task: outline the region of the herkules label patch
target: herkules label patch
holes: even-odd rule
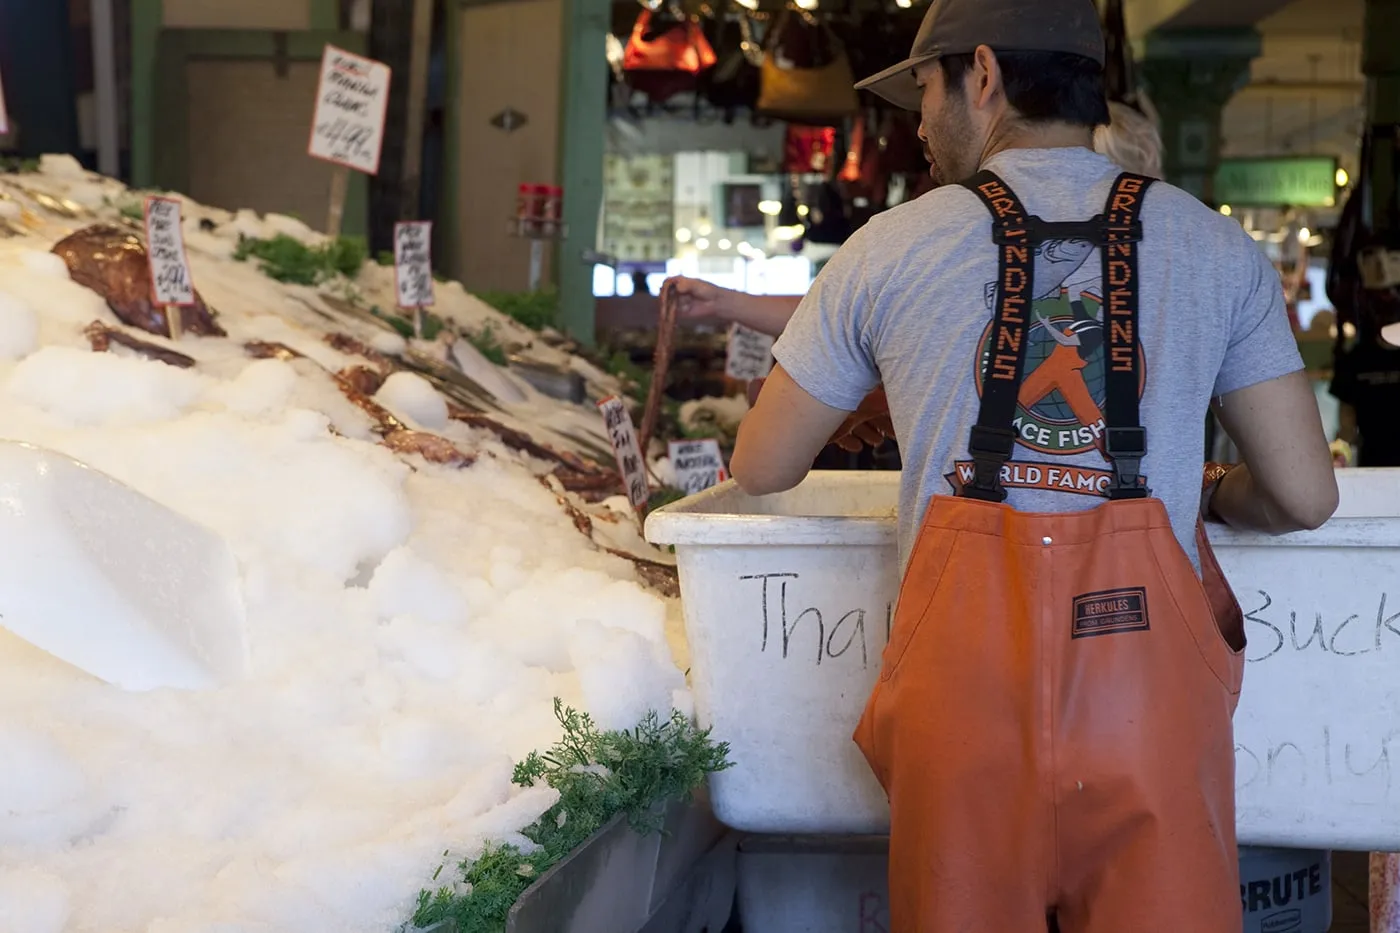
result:
[[[1074,598],[1072,637],[1079,638],[1138,631],[1149,630],[1146,593],[1145,588],[1123,588],[1085,594]]]

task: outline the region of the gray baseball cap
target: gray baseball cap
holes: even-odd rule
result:
[[[858,89],[868,89],[901,108],[918,111],[922,95],[913,75],[916,67],[944,56],[970,53],[983,44],[996,51],[1035,51],[1072,53],[1105,64],[1105,42],[1095,0],[931,0],[907,59],[854,85]]]

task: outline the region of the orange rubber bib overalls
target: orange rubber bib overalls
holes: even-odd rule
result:
[[[1242,926],[1235,828],[1232,722],[1243,673],[1243,618],[1199,525],[1200,578],[1176,539],[1162,501],[1152,498],[1139,469],[1147,441],[1139,417],[1138,281],[1135,244],[1142,239],[1139,209],[1151,179],[1126,173],[1116,181],[1104,215],[1084,223],[1052,224],[1028,215],[1016,195],[996,176],[985,171],[967,183],[992,212],[1000,259],[1000,284],[979,419],[970,436],[975,475],[958,496],[933,497],[908,563],[881,674],[854,735],[891,805],[890,885],[891,933],[1044,933],[1052,916],[1062,933],[1238,933]],[[1104,505],[1069,513],[1023,513],[1006,506],[1001,472],[1016,446],[1013,426],[1026,355],[1036,248],[1043,240],[1084,238],[1102,247],[1106,384],[1104,452],[1113,464]]]

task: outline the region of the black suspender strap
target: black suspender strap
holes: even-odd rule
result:
[[[1105,207],[1102,257],[1103,325],[1105,332],[1105,453],[1112,463],[1112,478],[1106,493],[1109,499],[1144,498],[1151,494],[1142,479],[1141,462],[1147,451],[1146,432],[1141,423],[1139,403],[1143,377],[1139,329],[1140,287],[1137,244],[1142,240],[1141,208],[1152,178],[1125,172],[1117,178]]]
[[[999,250],[999,266],[992,334],[988,343],[980,411],[976,425],[972,428],[969,449],[974,465],[974,477],[963,489],[963,496],[991,501],[1004,501],[1007,494],[1001,483],[1001,471],[1012,455],[1017,437],[1013,429],[1025,360],[1034,291],[1034,242],[1031,233],[1031,219],[1019,199],[1003,181],[993,173],[985,170],[963,184],[979,197],[993,216],[993,239]]]
[[[979,198],[992,215],[993,239],[999,249],[999,264],[992,332],[988,341],[979,414],[968,444],[974,467],[973,480],[962,487],[961,496],[999,502],[1007,498],[1000,474],[1013,455],[1016,439],[1014,428],[1032,320],[1035,249],[1048,239],[1082,239],[1102,248],[1102,324],[1105,331],[1105,452],[1113,467],[1106,494],[1110,499],[1141,498],[1151,495],[1141,475],[1141,462],[1146,453],[1146,433],[1140,422],[1139,399],[1143,376],[1138,329],[1140,294],[1136,244],[1142,240],[1141,206],[1153,179],[1124,172],[1114,183],[1104,214],[1085,222],[1051,223],[1030,215],[1014,192],[995,174],[985,170],[962,184]]]

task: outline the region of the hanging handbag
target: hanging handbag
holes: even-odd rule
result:
[[[903,111],[886,110],[884,114],[879,134],[880,168],[887,175],[905,174],[910,175],[927,174],[928,162],[923,153],[923,144],[918,135],[918,115]]]
[[[740,7],[732,19],[722,10],[715,20],[713,45],[717,50],[717,64],[705,75],[702,93],[711,105],[721,110],[725,123],[732,123],[738,111],[755,107],[758,103],[763,52],[753,33],[752,22],[747,12]]]
[[[834,181],[827,179],[817,185],[810,187],[804,199],[808,205],[806,239],[814,244],[839,245],[845,242],[853,232],[853,228],[847,205]]]
[[[762,64],[758,111],[772,117],[807,124],[836,124],[858,111],[858,104],[852,72],[843,47],[829,29],[804,14],[799,15],[785,9],[774,26]]]
[[[700,74],[715,64],[716,57],[699,23],[663,10],[654,12],[645,8],[637,19],[624,52],[623,69],[630,87],[643,93],[654,103],[662,103],[679,93],[697,90]]]
[[[807,126],[789,123],[785,130],[783,172],[798,175],[827,173],[835,153],[836,131],[834,127],[824,126]]]

